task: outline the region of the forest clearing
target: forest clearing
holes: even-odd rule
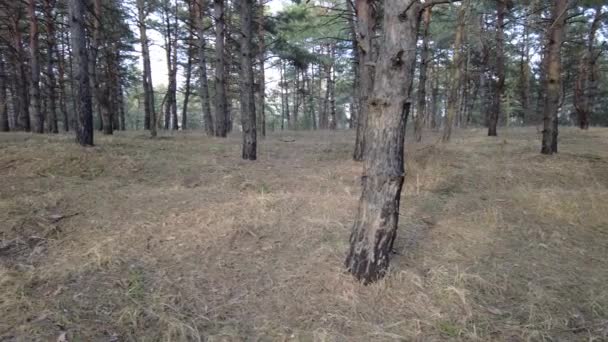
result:
[[[172,341],[502,341],[507,342],[608,341],[608,50],[608,4],[601,0],[0,0],[0,342]]]
[[[533,128],[506,129],[501,138],[489,140],[482,129],[456,130],[451,144],[436,143],[441,134],[431,132],[423,144],[407,139],[406,178],[400,212],[399,230],[388,276],[368,286],[357,283],[344,268],[344,258],[360,192],[361,163],[352,161],[353,132],[339,131],[272,133],[261,143],[256,164],[239,159],[240,139],[236,133],[225,139],[204,136],[203,132],[163,133],[154,141],[142,132],[119,132],[113,136],[101,136],[97,147],[82,149],[67,135],[0,134],[0,256],[0,340],[139,341],[248,341],[441,341],[445,340],[512,341],[603,341],[608,339],[608,138],[608,129],[562,129],[561,153],[549,157],[538,153],[538,132]]]

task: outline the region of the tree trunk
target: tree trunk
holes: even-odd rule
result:
[[[366,284],[383,277],[389,267],[389,258],[396,235],[399,215],[400,196],[405,174],[404,165],[404,139],[415,60],[415,50],[410,47],[416,45],[417,31],[421,8],[419,1],[384,0],[383,42],[376,66],[373,90],[368,102],[369,110],[368,134],[363,175],[363,189],[350,239],[350,247],[345,265],[349,272]]]
[[[0,49],[0,132],[8,132],[10,128],[9,127],[8,109],[7,100],[7,85],[7,74],[5,68],[4,58],[4,54],[5,50]]]
[[[197,10],[196,8],[195,24],[198,35],[198,49],[199,71],[199,96],[201,100],[202,113],[203,117],[203,126],[207,135],[210,136],[214,134],[214,126],[211,112],[209,94],[209,90],[207,74],[206,54],[205,51],[206,46],[204,34],[205,29],[203,20],[205,11],[205,0],[196,0]]]
[[[224,5],[224,0],[214,0],[214,13],[216,24],[216,39],[215,48],[216,52],[215,83],[215,120],[216,124],[215,135],[221,137],[226,137],[228,132],[229,114],[227,110],[226,85],[225,82],[226,67],[224,51],[225,28]]]
[[[29,0],[28,12],[30,20],[30,59],[31,81],[31,90],[30,97],[32,102],[31,106],[33,110],[33,115],[36,119],[35,133],[44,133],[44,126],[45,116],[41,108],[40,77],[40,68],[38,54],[39,56],[39,41],[38,20],[36,16],[36,0]]]
[[[53,8],[55,4],[54,1],[49,0],[45,0],[44,5],[45,18],[47,31],[47,66],[48,88],[48,98],[49,102],[48,115],[49,113],[48,122],[48,131],[52,133],[58,133],[57,113],[56,102],[56,85],[57,87],[54,71],[54,55],[56,46],[55,29],[55,23],[53,15]]]
[[[356,5],[350,6],[347,12],[349,28],[351,36],[351,45],[353,53],[352,66],[353,76],[353,87],[350,107],[349,130],[357,126],[357,124],[360,99],[360,85],[359,87],[360,72],[359,61],[360,63],[359,50],[357,40],[357,30],[355,22],[356,12]],[[350,10],[352,6],[352,14]],[[352,2],[348,3],[352,5]]]
[[[462,56],[462,48],[464,37],[464,30],[466,22],[466,12],[470,1],[466,0],[460,6],[458,14],[458,21],[453,48],[453,59],[450,68],[450,83],[449,88],[447,109],[443,134],[442,139],[443,142],[450,142],[454,119],[457,113],[458,107],[458,96],[461,85],[463,59]]]
[[[69,0],[70,18],[70,27],[74,64],[77,68],[73,76],[76,81],[77,97],[76,115],[78,123],[76,131],[77,142],[84,146],[93,146],[93,119],[91,97],[91,93],[88,69],[89,64],[86,43],[85,20],[84,15],[86,8],[85,0]]]
[[[329,51],[330,53],[330,59],[332,63],[329,70],[328,84],[329,92],[329,98],[330,118],[329,129],[334,130],[338,129],[337,128],[336,101],[335,96],[335,68],[334,64],[335,54],[335,45],[331,44]]]
[[[359,107],[355,146],[353,157],[354,161],[361,161],[364,159],[366,136],[368,121],[368,98],[373,86],[374,69],[372,65],[373,57],[373,46],[372,41],[374,29],[376,25],[375,20],[376,16],[374,12],[373,4],[373,0],[356,0],[355,4],[357,19],[357,42],[359,61]]]
[[[145,114],[144,119],[144,129],[150,129],[152,137],[156,136],[156,121],[154,97],[151,73],[151,66],[146,24],[147,14],[147,10],[145,7],[145,0],[137,0],[138,20],[138,25],[140,36],[140,41],[142,50],[143,68],[143,77],[142,81],[144,93],[144,110]]]
[[[523,26],[523,38],[520,60],[519,93],[522,110],[522,122],[525,124],[529,119],[530,113],[530,85],[531,81],[530,74],[530,27],[532,24],[533,2],[529,4],[526,13],[528,17]]]
[[[241,105],[241,117],[243,133],[242,158],[248,160],[256,160],[257,143],[256,130],[256,119],[253,66],[253,54],[251,50],[253,30],[252,27],[252,15],[254,4],[254,0],[240,0],[241,35],[241,73],[240,77]]]
[[[568,0],[555,0],[552,7],[551,24],[547,31],[547,42],[545,58],[547,58],[546,65],[546,78],[544,86],[545,92],[543,110],[543,127],[541,154],[550,154],[557,153],[558,140],[558,114],[561,90],[560,88],[561,78],[561,46],[564,40],[565,20],[567,16]]]
[[[264,32],[264,0],[259,0],[258,9],[258,23],[257,27],[258,45],[258,55],[257,55],[259,66],[259,77],[258,81],[259,87],[259,97],[258,106],[256,109],[256,113],[258,117],[259,124],[258,126],[262,137],[266,137],[266,127],[265,104],[265,99],[266,95],[265,90],[265,48],[266,50]]]
[[[24,61],[26,57],[23,47],[22,35],[20,25],[20,17],[16,16],[11,22],[11,29],[13,37],[12,46],[13,44],[12,64],[15,65],[16,75],[16,97],[15,109],[17,112],[17,129],[29,132],[31,129],[31,124],[29,108],[29,98],[27,69]]]
[[[420,55],[421,62],[420,63],[419,78],[417,114],[416,116],[414,129],[416,142],[422,142],[422,130],[424,126],[424,121],[426,109],[426,92],[427,70],[429,55],[429,33],[432,7],[429,7],[424,10],[422,17],[422,49]]]
[[[177,112],[177,78],[178,60],[177,56],[178,42],[178,32],[179,28],[178,17],[178,0],[175,0],[175,7],[173,29],[173,42],[171,62],[172,66],[170,70],[171,70],[171,82],[172,86],[171,91],[171,100],[172,130],[178,130],[179,128]]]
[[[595,93],[593,88],[595,64],[596,63],[594,42],[596,34],[601,22],[602,14],[602,7],[598,5],[595,9],[595,16],[590,28],[587,41],[587,46],[580,61],[577,78],[575,85],[574,98],[574,106],[577,113],[578,120],[578,124],[581,129],[588,129],[591,113],[591,104],[594,99]]]
[[[496,57],[495,80],[496,78],[495,89],[493,107],[490,113],[488,124],[488,136],[497,136],[497,127],[498,121],[501,115],[501,102],[504,91],[505,81],[504,45],[504,20],[507,10],[506,0],[497,0],[496,40]]]
[[[431,107],[429,112],[430,118],[430,129],[435,130],[438,128],[437,121],[436,122],[438,108],[439,94],[439,78],[438,73],[435,66],[433,64],[432,70],[433,80],[433,84],[431,92]]]
[[[300,102],[300,79],[299,77],[300,71],[298,67],[294,67],[295,74],[294,91],[293,95],[294,101],[294,105],[292,115],[292,119],[290,127],[291,130],[298,130],[299,126],[298,127],[298,122]]]
[[[66,73],[65,68],[65,53],[66,55],[65,43],[62,38],[61,50],[58,54],[58,65],[59,87],[60,93],[59,100],[59,104],[62,116],[63,124],[63,131],[68,132],[70,128],[69,117],[67,106],[67,96],[68,98],[65,82],[66,84],[65,73]],[[63,33],[61,33],[61,37],[63,38]]]

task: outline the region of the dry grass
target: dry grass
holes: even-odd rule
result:
[[[342,264],[359,194],[360,164],[350,161],[352,134],[343,132],[291,133],[294,143],[277,133],[261,143],[259,162],[251,163],[239,160],[239,138],[211,139],[192,132],[149,140],[141,132],[99,138],[97,148],[81,149],[68,136],[0,135],[0,341],[56,340],[63,334],[71,341],[428,341],[459,340],[484,341],[608,341],[608,137],[608,129],[562,130],[560,155],[549,157],[538,155],[538,136],[532,128],[506,131],[498,140],[485,137],[482,130],[459,131],[450,145],[434,144],[435,135],[424,144],[408,143],[407,174],[397,247],[389,277],[373,286],[361,286],[343,272]]]

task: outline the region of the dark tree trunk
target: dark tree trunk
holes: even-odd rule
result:
[[[172,66],[170,70],[171,70],[171,82],[172,86],[171,91],[171,100],[172,130],[178,130],[179,126],[177,112],[177,78],[178,60],[177,56],[178,42],[178,32],[179,28],[178,17],[178,0],[175,0],[175,7],[173,27],[173,42],[171,62]]]
[[[419,83],[417,105],[417,112],[414,129],[416,142],[422,142],[422,130],[424,126],[424,120],[426,112],[426,91],[427,71],[429,55],[429,33],[432,8],[429,7],[424,10],[422,17],[422,49],[420,55],[420,60]]]
[[[331,67],[330,65],[328,82],[329,94],[328,93],[329,102],[330,116],[329,129],[336,130],[338,125],[337,120],[336,109],[335,86],[335,69],[333,61]],[[331,44],[329,51],[330,55],[330,60],[334,61],[335,51],[335,45]]]
[[[253,32],[252,25],[252,15],[254,4],[254,0],[240,0],[240,6],[241,32],[242,36],[240,45],[241,51],[241,71],[240,80],[241,102],[241,117],[243,133],[242,154],[242,158],[248,160],[256,160],[257,143],[256,130],[256,119],[253,66],[253,54],[251,49]]]
[[[364,159],[366,136],[368,121],[368,98],[373,86],[374,70],[372,65],[373,57],[373,46],[372,41],[374,29],[376,25],[375,21],[376,15],[374,11],[373,0],[357,0],[355,4],[357,19],[357,42],[359,61],[359,106],[355,147],[353,157],[354,161],[361,161]]]
[[[300,77],[299,79],[300,70],[296,67],[294,67],[295,74],[294,91],[293,95],[294,101],[294,105],[292,115],[292,120],[290,126],[290,130],[298,130],[299,126],[298,127],[298,122],[300,102]]]
[[[7,81],[6,83],[7,77],[4,60],[4,56],[5,50],[0,49],[0,132],[8,132],[10,128],[9,127],[8,109],[7,100]]]
[[[66,66],[65,59],[66,50],[65,48],[66,42],[63,41],[63,32],[61,35],[62,39],[61,50],[58,54],[58,65],[59,87],[60,93],[59,100],[59,104],[62,116],[63,126],[64,132],[68,132],[70,128],[69,117],[67,106],[67,97],[68,97],[65,83],[66,83],[65,75],[66,71],[65,64]]]
[[[436,122],[438,108],[439,94],[439,77],[435,66],[432,67],[433,80],[433,84],[431,92],[431,107],[429,112],[430,120],[430,129],[435,130],[438,128],[437,121]]]
[[[120,130],[124,131],[125,129],[126,131],[126,118],[124,96],[123,88],[122,83],[119,82],[118,87],[118,108],[120,124]]]
[[[462,48],[464,37],[464,32],[466,20],[466,12],[469,4],[468,0],[465,0],[460,7],[458,14],[458,25],[456,30],[455,41],[453,47],[453,59],[450,68],[450,75],[447,110],[445,119],[445,123],[442,138],[443,142],[450,142],[455,117],[458,109],[458,96],[462,83],[462,67],[463,63],[462,52]]]
[[[348,271],[365,284],[375,281],[384,276],[389,266],[389,258],[396,235],[399,215],[400,196],[405,174],[404,165],[404,145],[405,127],[410,106],[409,102],[415,62],[415,50],[410,47],[416,45],[417,31],[421,8],[419,1],[384,0],[383,42],[376,66],[374,87],[368,102],[369,110],[368,134],[363,175],[363,189],[350,239],[350,247],[345,264]]]
[[[348,16],[348,21],[351,37],[351,45],[353,53],[352,66],[353,76],[353,87],[350,107],[349,130],[357,126],[357,124],[360,99],[360,88],[359,84],[360,76],[360,65],[359,67],[360,59],[357,38],[357,29],[355,21],[356,15],[356,6],[351,2],[348,3],[354,5],[349,7],[349,10],[346,15]],[[351,8],[352,6],[352,13],[350,12]]]
[[[205,50],[206,46],[204,34],[205,29],[203,20],[205,8],[205,0],[197,0],[196,3],[197,6],[195,20],[195,24],[198,35],[198,51],[199,73],[199,86],[198,90],[201,101],[203,120],[203,126],[207,135],[210,136],[214,134],[214,125],[210,107],[209,90],[207,72],[206,55]]]
[[[594,78],[596,60],[595,53],[595,38],[597,31],[600,26],[602,15],[602,7],[598,5],[595,9],[595,16],[590,28],[587,40],[587,46],[580,61],[574,92],[574,105],[578,119],[578,124],[581,129],[588,129],[591,113],[592,103],[595,97]]]
[[[225,33],[224,0],[214,0],[214,10],[216,38],[215,48],[216,52],[215,79],[215,120],[216,126],[215,131],[215,135],[221,137],[226,137],[228,132],[229,118],[229,113],[227,109],[226,86],[225,82],[226,70],[224,47]]]
[[[543,110],[543,121],[542,144],[541,153],[550,155],[558,152],[558,116],[561,88],[561,46],[563,42],[565,29],[568,5],[568,0],[555,0],[552,7],[551,24],[547,31],[546,44],[546,78],[544,86],[545,92]]]
[[[495,76],[496,80],[493,107],[490,113],[488,129],[488,136],[497,136],[497,127],[498,121],[501,115],[501,102],[504,91],[505,81],[504,43],[504,19],[507,12],[507,0],[497,0],[496,40],[496,57]]]
[[[44,126],[45,116],[41,108],[40,78],[39,51],[38,44],[39,46],[39,41],[38,20],[36,16],[36,0],[29,0],[28,10],[30,21],[30,58],[31,80],[31,88],[30,97],[32,102],[31,106],[33,110],[33,115],[36,120],[35,123],[35,133],[44,133]]]
[[[70,18],[69,22],[72,42],[73,59],[76,69],[73,76],[76,82],[77,102],[76,111],[76,115],[78,123],[76,131],[77,142],[84,146],[93,146],[93,120],[90,83],[88,69],[89,64],[86,46],[86,38],[84,13],[86,12],[86,5],[83,0],[69,0]]]
[[[258,125],[260,133],[262,137],[266,137],[266,127],[265,104],[265,99],[266,95],[265,90],[265,48],[266,50],[264,32],[264,0],[259,0],[258,9],[258,23],[257,27],[258,47],[258,52],[257,56],[259,65],[259,80],[258,78],[259,89],[258,104],[256,110],[256,114],[258,118]]]
[[[16,16],[11,22],[11,28],[13,41],[12,42],[13,46],[12,63],[15,67],[16,82],[15,110],[17,113],[17,120],[16,122],[18,130],[23,130],[27,132],[31,131],[31,124],[29,108],[29,97],[27,68],[25,62],[26,56],[23,47],[22,35],[20,26],[21,16]]]
[[[56,94],[56,80],[54,70],[54,55],[56,47],[55,27],[55,23],[53,15],[53,9],[55,2],[51,0],[45,0],[44,7],[47,35],[47,66],[48,88],[48,99],[49,103],[48,114],[48,131],[52,133],[58,133],[57,111],[56,104],[57,97]]]
[[[186,67],[186,76],[184,94],[184,98],[182,108],[182,130],[186,130],[188,127],[188,110],[189,100],[191,89],[191,84],[192,62],[192,57],[189,55],[188,60]]]
[[[147,12],[145,0],[137,0],[138,20],[138,25],[140,36],[140,41],[142,49],[143,69],[143,77],[142,81],[144,93],[144,110],[145,114],[144,119],[144,129],[150,129],[152,137],[156,136],[156,120],[154,95],[151,74],[151,66],[146,24]]]

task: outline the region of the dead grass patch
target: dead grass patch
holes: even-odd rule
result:
[[[86,150],[74,145],[71,137],[1,134],[0,147],[0,287],[0,340],[55,340],[64,333],[69,340],[140,341],[289,341],[433,341],[456,340],[479,341],[608,340],[608,230],[608,130],[592,129],[588,132],[563,128],[559,156],[540,157],[535,129],[508,129],[497,139],[487,138],[482,130],[457,131],[451,144],[438,144],[436,134],[425,135],[426,144],[407,143],[407,172],[396,251],[389,276],[372,286],[362,286],[344,273],[342,265],[360,190],[360,164],[351,161],[352,134],[343,132],[296,132],[272,134],[261,143],[258,162],[252,163],[239,160],[239,138],[213,139],[196,133],[174,134],[152,140],[139,133],[119,133],[113,137],[99,137],[98,147]]]

